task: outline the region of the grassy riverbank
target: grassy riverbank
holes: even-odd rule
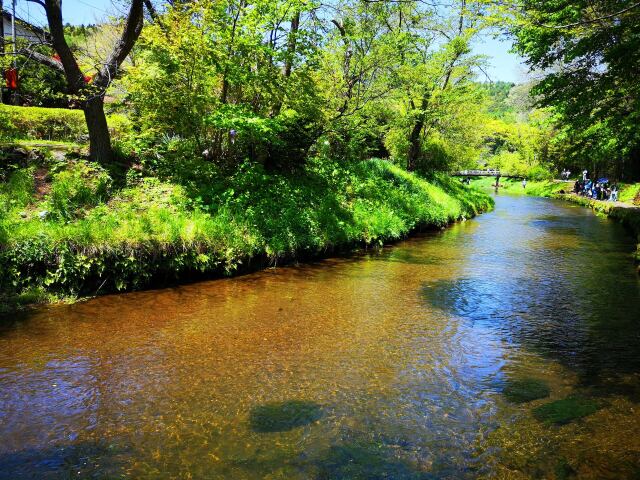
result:
[[[173,169],[173,175],[148,175],[133,167],[124,177],[81,159],[61,160],[45,155],[27,162],[4,164],[0,186],[0,257],[2,302],[6,308],[11,304],[135,289],[208,276],[226,274],[297,258],[306,258],[365,245],[378,245],[407,236],[412,230],[430,226],[442,226],[462,218],[468,218],[493,206],[490,197],[444,176],[434,176],[427,181],[380,159],[346,165],[315,159],[295,175],[269,174],[258,165],[245,165],[234,173],[221,174],[208,162],[192,161]]]

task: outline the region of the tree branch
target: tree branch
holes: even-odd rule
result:
[[[619,16],[639,7],[640,7],[640,1],[624,9],[617,12],[599,17],[594,19],[586,20],[564,25],[558,25],[538,24],[541,26],[545,27],[545,28],[560,29],[570,28],[595,23],[615,17]]]
[[[59,71],[64,74],[64,69],[62,63],[48,56],[32,50],[25,48],[18,51],[17,53],[21,55],[26,56],[34,60],[42,65],[46,66]]]
[[[116,76],[119,68],[129,54],[140,34],[143,26],[143,0],[132,0],[130,10],[126,22],[125,27],[120,38],[116,43],[112,51],[104,65],[94,79],[94,84],[105,89]]]

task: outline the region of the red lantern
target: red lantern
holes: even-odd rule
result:
[[[5,75],[6,87],[11,90],[17,90],[18,86],[18,74],[17,69],[13,68],[11,68],[5,71]]]

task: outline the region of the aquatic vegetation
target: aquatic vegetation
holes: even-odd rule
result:
[[[512,380],[508,381],[503,391],[503,393],[508,400],[515,403],[524,403],[550,396],[550,388],[544,381],[533,378],[526,378],[524,379]]]
[[[534,409],[533,414],[536,419],[547,424],[565,424],[592,414],[598,411],[601,407],[600,403],[591,399],[577,396],[571,396],[566,398],[542,405]]]
[[[382,445],[370,442],[369,443],[360,441],[331,446],[318,463],[319,473],[317,479],[322,480],[376,480],[381,479],[408,480],[426,480],[434,477],[431,474],[417,470],[410,464],[395,457]]]
[[[254,431],[262,433],[287,431],[295,428],[311,424],[319,420],[323,415],[322,407],[317,403],[309,401],[292,400],[290,401],[270,403],[258,406],[253,408],[250,414],[250,426]]]

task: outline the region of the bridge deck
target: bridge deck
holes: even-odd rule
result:
[[[451,176],[477,177],[494,177],[499,175],[503,178],[522,178],[521,176],[501,173],[499,170],[493,170],[465,170],[453,172],[452,171]]]

